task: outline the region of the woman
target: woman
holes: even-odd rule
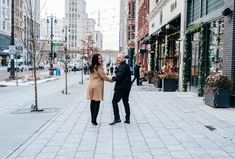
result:
[[[98,115],[100,105],[100,101],[103,100],[104,86],[104,81],[107,81],[112,82],[112,80],[106,76],[106,75],[102,66],[102,56],[99,54],[94,54],[92,58],[92,62],[89,68],[90,72],[89,82],[88,86],[87,97],[88,100],[91,100],[90,106],[91,116],[91,123],[94,125],[98,125],[96,121],[96,119]]]
[[[142,82],[143,82],[145,77],[144,72],[144,67],[145,66],[141,65],[140,70],[140,85],[142,86],[143,85]]]

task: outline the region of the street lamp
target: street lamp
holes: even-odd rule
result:
[[[54,75],[53,62],[54,57],[53,44],[53,36],[54,38],[53,30],[53,26],[54,22],[56,24],[57,22],[56,17],[52,15],[48,17],[47,21],[48,25],[50,22],[51,28],[51,32],[50,36],[51,44],[51,52],[49,53],[50,63],[50,67],[49,71],[50,69],[49,75],[53,76]]]

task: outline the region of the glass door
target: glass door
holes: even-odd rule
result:
[[[192,44],[192,54],[191,69],[191,91],[196,92],[197,92],[198,80],[198,74],[199,70],[198,72],[199,66],[199,41],[193,41]]]

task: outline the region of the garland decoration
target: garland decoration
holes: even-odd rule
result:
[[[200,32],[200,40],[199,44],[200,48],[199,57],[200,55],[199,64],[199,77],[198,90],[198,94],[199,96],[203,96],[204,92],[205,81],[209,71],[208,72],[209,65],[208,67],[209,61],[209,57],[207,56],[208,52],[208,37],[206,37],[210,34],[207,34],[209,29],[208,30],[207,24],[201,23],[194,25],[189,27],[186,32],[185,39],[185,50],[183,60],[184,65],[183,70],[183,91],[187,91],[187,84],[190,83],[191,75],[191,70],[192,50],[192,42],[191,44],[192,39],[192,35],[195,33]]]

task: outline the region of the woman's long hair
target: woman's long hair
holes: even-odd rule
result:
[[[95,69],[96,71],[99,65],[100,66],[99,62],[98,61],[99,56],[101,56],[101,55],[97,53],[93,55],[91,65],[89,67],[90,72],[93,73]]]

